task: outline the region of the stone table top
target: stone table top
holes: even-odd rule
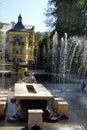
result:
[[[35,100],[39,100],[37,99],[42,100],[49,100],[54,97],[53,96],[42,84],[32,84],[26,83],[28,84],[24,83],[16,83],[15,86],[15,91],[14,89],[15,93],[15,98],[17,99],[24,100],[22,99],[26,99],[33,100],[31,99]],[[32,85],[35,91],[35,93],[29,93],[26,86],[28,85]]]

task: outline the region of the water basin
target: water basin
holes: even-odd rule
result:
[[[34,89],[33,85],[26,85],[27,89],[29,93],[36,93],[35,89]]]

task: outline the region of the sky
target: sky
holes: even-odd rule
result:
[[[22,23],[25,25],[34,25],[35,27],[35,32],[40,31],[40,32],[44,32],[48,30],[47,29],[46,25],[44,21],[46,20],[46,16],[44,15],[45,11],[46,8],[47,10],[47,6],[48,0],[0,0],[0,22],[9,23],[10,23],[14,21],[16,24],[18,20],[18,15],[21,14],[22,18]]]

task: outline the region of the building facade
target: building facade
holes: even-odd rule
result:
[[[12,23],[11,25],[6,25],[6,30],[7,28],[6,35],[6,39],[5,52],[5,56],[7,61],[11,62],[16,61],[29,63],[27,62],[34,62],[34,44],[35,40],[34,33],[34,26],[30,25],[23,25],[22,20],[22,18],[20,14],[18,17],[18,22],[16,24]]]

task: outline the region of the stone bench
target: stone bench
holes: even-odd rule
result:
[[[57,113],[60,117],[65,116],[67,119],[68,117],[68,113],[69,109],[68,106],[69,106],[67,102],[65,101],[61,101],[59,102],[58,100],[57,105]]]
[[[0,117],[3,118],[4,118],[6,109],[7,102],[5,101],[0,101]]]
[[[41,130],[42,128],[43,130],[43,115],[42,117],[43,112],[42,109],[31,109],[29,110],[28,111],[28,129],[31,130],[32,127],[39,126]]]

